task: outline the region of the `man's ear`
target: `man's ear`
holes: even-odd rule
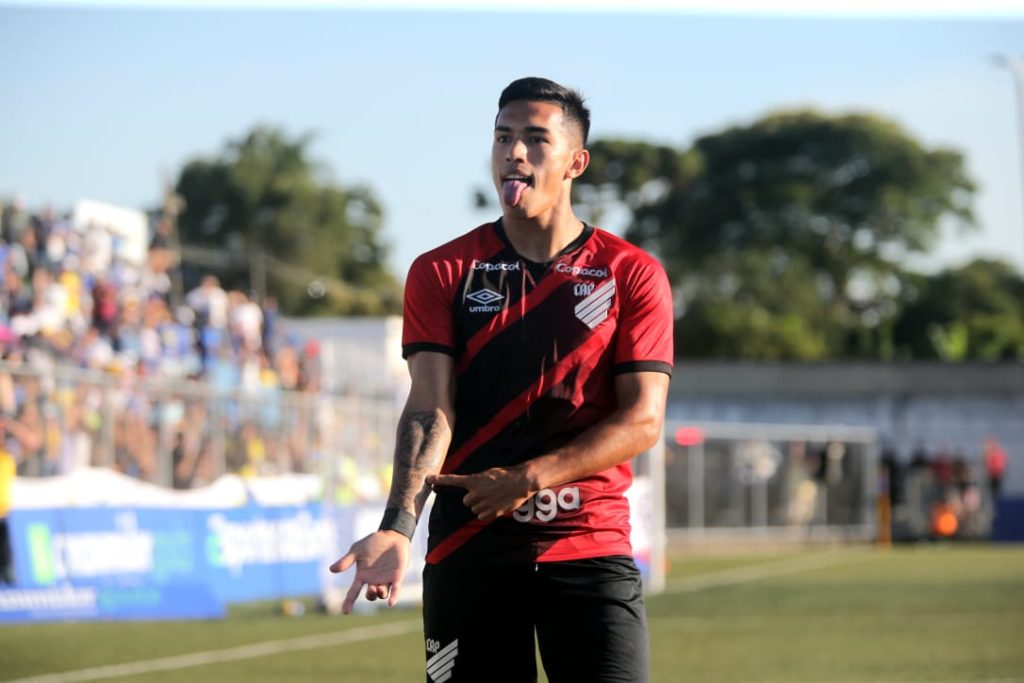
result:
[[[566,178],[571,179],[578,178],[586,169],[589,164],[590,154],[588,150],[584,149],[580,149],[574,152],[572,162],[566,172]]]

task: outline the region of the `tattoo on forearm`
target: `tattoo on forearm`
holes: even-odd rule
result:
[[[450,435],[448,422],[435,411],[415,411],[403,414],[399,421],[392,484],[387,505],[419,512],[429,493],[429,488],[423,483],[427,475],[437,471],[444,459]]]

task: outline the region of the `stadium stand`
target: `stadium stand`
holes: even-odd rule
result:
[[[315,468],[317,414],[310,398],[318,393],[318,346],[285,336],[277,323],[276,308],[237,290],[225,291],[214,275],[208,275],[175,306],[170,273],[177,261],[168,247],[166,223],[158,223],[141,262],[121,257],[117,232],[95,222],[82,226],[48,208],[32,215],[18,202],[0,203],[0,410],[7,419],[8,446],[18,463],[19,476],[44,476],[66,473],[84,466],[108,466],[141,479],[183,488],[204,484],[224,472],[261,474]]]

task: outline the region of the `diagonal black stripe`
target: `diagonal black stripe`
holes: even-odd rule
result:
[[[458,378],[455,411],[458,416],[450,452],[454,452],[502,409],[536,382],[543,375],[587,341],[594,332],[572,314],[575,298],[572,292],[573,282],[568,282],[565,286],[559,287],[527,314],[525,318],[499,333],[485,345]],[[507,431],[526,431],[525,425],[542,408],[551,410],[553,406],[542,398],[525,414],[507,427],[499,438],[492,439],[490,446],[507,444]],[[566,389],[561,394],[571,394],[576,374],[571,373],[561,383]],[[474,471],[488,458],[473,457],[472,470],[459,467],[460,471]],[[526,351],[538,348],[541,339],[546,340],[546,348],[540,356]],[[550,387],[549,394],[559,394],[559,387]],[[571,404],[571,397],[567,395],[559,403]],[[516,447],[516,458],[523,451]],[[510,455],[506,450],[503,457],[508,460]]]

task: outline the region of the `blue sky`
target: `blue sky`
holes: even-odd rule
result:
[[[175,174],[190,157],[218,153],[224,142],[260,122],[281,125],[291,134],[317,131],[312,155],[330,167],[338,182],[369,184],[386,206],[386,237],[392,246],[391,266],[401,278],[415,255],[493,217],[472,209],[471,191],[489,186],[489,144],[497,97],[506,82],[524,75],[542,75],[582,88],[594,113],[593,137],[622,136],[687,146],[695,137],[784,108],[811,107],[830,113],[865,111],[893,118],[926,144],[955,147],[966,154],[969,171],[981,187],[975,204],[981,228],[969,237],[947,228],[941,248],[915,265],[928,270],[982,255],[1002,257],[1024,269],[1024,205],[1014,89],[1010,71],[993,65],[992,54],[1024,55],[1024,12],[1002,18],[850,18],[721,14],[704,11],[529,12],[404,9],[229,10],[32,8],[0,4],[0,62],[5,86],[0,108],[0,196],[22,195],[32,210],[50,202],[62,209],[85,197],[141,208],[158,202],[162,172]]]

